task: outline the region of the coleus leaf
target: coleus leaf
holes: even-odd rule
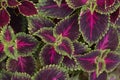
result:
[[[102,72],[98,77],[95,72],[90,73],[89,78],[89,80],[107,80],[107,74],[104,70],[103,74]]]
[[[35,69],[35,61],[33,57],[29,56],[24,57],[20,56],[17,58],[17,60],[9,58],[7,61],[6,66],[7,70],[13,72],[17,72],[15,71],[20,72],[25,72],[31,75],[34,73]]]
[[[70,58],[66,56],[64,56],[62,63],[65,68],[69,70],[77,70],[78,68],[77,62],[75,58],[74,59],[74,55],[72,58]]]
[[[76,40],[79,36],[80,32],[79,31],[78,19],[78,16],[79,15],[75,14],[69,17],[67,17],[58,23],[55,28],[54,31],[55,36],[62,35],[63,37],[67,37],[71,39],[72,40]]]
[[[0,41],[0,62],[4,60],[6,57],[4,50],[4,46]]]
[[[31,34],[33,34],[44,27],[53,27],[54,25],[54,24],[49,18],[45,17],[42,17],[44,16],[37,14],[39,15],[28,17],[29,28],[28,29]]]
[[[2,40],[1,39],[2,43],[4,43],[7,45],[15,40],[15,35],[13,29],[12,30],[11,26],[6,26],[2,28],[2,33],[1,31],[2,37],[1,36]],[[6,43],[7,43],[8,44],[6,44]]]
[[[96,65],[95,61],[97,57],[100,53],[100,51],[93,51],[89,53],[82,56],[80,55],[81,56],[76,56],[77,61],[81,67],[84,71],[92,71],[96,69]]]
[[[21,5],[19,4],[21,3],[16,0],[7,0],[7,3],[9,7],[15,7],[19,5]]]
[[[63,0],[55,0],[53,1],[57,3],[56,4],[60,7]]]
[[[105,32],[106,30],[107,32],[108,22],[108,16],[103,14],[100,14],[94,11],[94,12],[89,11],[91,10],[86,10],[85,12],[81,13],[79,22],[80,24],[80,29],[82,33],[82,34],[86,40],[87,42],[91,44],[91,43],[95,43]]]
[[[63,18],[69,15],[72,11],[72,9],[68,7],[68,6],[65,2],[61,3],[61,4],[60,8],[53,0],[40,0],[39,4],[38,2],[38,7],[39,13],[50,17],[59,18]]]
[[[2,70],[0,74],[0,80],[11,80],[11,78],[13,74],[14,73],[12,73],[8,71]]]
[[[61,39],[56,41],[55,44],[55,49],[58,53],[63,55],[65,56],[72,57],[70,56],[74,53],[74,49],[72,41],[68,38],[66,38],[62,37]]]
[[[6,25],[10,22],[10,16],[6,9],[2,8],[1,10],[0,8],[0,27],[2,27]]]
[[[97,49],[102,49],[100,50],[109,49],[113,51],[117,48],[119,42],[118,37],[117,30],[111,27],[110,27],[106,35],[99,41],[97,45]]]
[[[20,3],[22,4],[18,6],[18,8],[21,14],[26,15],[24,16],[29,16],[37,14],[37,10],[32,2],[28,1],[29,0],[25,0]]]
[[[46,45],[42,48],[42,49],[40,53],[40,56],[42,60],[42,63],[45,65],[55,64],[59,64],[60,63],[62,59],[62,55],[58,54],[54,48],[55,47],[49,44],[48,44]]]
[[[83,43],[76,41],[74,43],[73,41],[74,51],[74,55],[83,55],[91,49],[89,48],[88,47],[88,46]]]
[[[105,60],[106,67],[106,71],[109,72],[113,71],[117,66],[120,62],[120,56],[114,52],[109,52],[111,53],[108,53],[104,60]]]
[[[116,11],[110,14],[110,21],[115,24],[116,24],[116,22],[119,17],[120,12],[120,8],[119,7]]]
[[[32,80],[30,75],[25,73],[19,73],[21,72],[17,73],[19,72],[15,72],[13,76],[12,75],[11,80]]]
[[[112,13],[118,9],[119,7],[119,2],[116,1],[118,0],[97,0],[96,4],[97,2],[97,6],[96,11],[102,14],[107,14]]]
[[[23,33],[18,33],[16,36],[16,42],[18,53],[21,55],[30,55],[30,54],[35,52],[37,48],[39,43],[38,42],[33,36]]]
[[[53,34],[53,29],[51,28],[44,28],[42,29],[37,32],[36,33],[37,36],[41,38],[42,38],[43,41],[47,43],[55,43],[56,39]]]
[[[66,0],[66,1],[68,5],[69,6],[74,9],[78,8],[86,4],[88,0]]]
[[[68,76],[67,75],[62,69],[57,66],[53,65],[48,65],[50,66],[47,66],[40,70],[33,76],[33,80],[49,80],[47,79],[52,80],[67,80]]]

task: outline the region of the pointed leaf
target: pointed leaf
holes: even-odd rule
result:
[[[44,27],[53,27],[54,25],[54,24],[49,18],[45,17],[44,17],[41,15],[35,15],[37,16],[32,17],[34,16],[28,18],[29,28],[28,28],[30,33],[32,34],[36,32]]]
[[[7,0],[8,6],[12,7],[16,7],[17,6],[21,4],[16,0]]]
[[[23,33],[18,33],[16,37],[17,38],[16,41],[17,49],[20,55],[30,55],[30,54],[35,52],[37,48],[39,43],[38,42],[33,36]]]
[[[80,22],[79,20],[80,24],[80,28],[82,33],[86,40],[87,41],[90,43],[94,43],[101,37],[99,36],[103,36],[101,35],[105,33],[106,30],[107,32],[108,22],[108,16],[103,14],[103,15],[100,14],[96,12],[91,13],[90,10],[88,10],[84,12],[80,15]]]
[[[13,29],[12,30],[11,26],[4,26],[6,27],[2,28],[2,33],[1,31],[2,37],[2,42],[6,44],[7,46],[11,41],[12,43],[15,39],[15,35]]]
[[[67,80],[67,76],[65,72],[63,71],[58,67],[53,65],[45,67],[43,69],[39,71],[34,75],[33,80],[49,80],[47,79],[52,80]]]
[[[40,56],[43,62],[43,64],[47,65],[52,64],[59,64],[60,63],[62,59],[62,55],[59,54],[55,51],[54,46],[48,44],[43,47],[41,53],[40,51]]]
[[[74,58],[70,58],[66,56],[65,56],[62,62],[62,63],[65,67],[66,68],[69,70],[77,70],[77,66],[78,68],[77,63],[77,62],[75,58],[73,57]]]
[[[24,16],[29,16],[37,14],[37,10],[32,2],[25,0],[20,3],[22,4],[18,6],[18,8],[21,14],[26,15]]]
[[[96,58],[100,53],[100,51],[93,51],[85,55],[81,56],[76,56],[76,58],[79,64],[81,65],[82,69],[84,69],[86,71],[92,71],[96,69],[96,63],[95,62]]]
[[[42,38],[43,41],[47,43],[53,43],[57,40],[56,39],[53,34],[53,29],[51,28],[44,28],[40,30],[34,35],[36,35],[41,38]]]
[[[71,57],[72,53],[73,55],[74,49],[73,45],[70,39],[68,38],[63,38],[62,37],[61,42],[57,43],[54,44],[56,44],[55,48],[58,53],[66,56]]]
[[[20,72],[25,72],[31,75],[34,73],[35,69],[35,61],[33,57],[29,56],[23,57],[19,56],[17,60],[9,58],[7,61],[6,67],[7,65],[7,70],[14,72],[17,72],[15,71]]]
[[[108,54],[105,58],[106,70],[109,72],[113,71],[117,66],[120,62],[120,56],[114,52],[112,52],[108,53]]]
[[[1,10],[0,8],[0,27],[2,27],[6,25],[10,22],[10,16],[6,9],[2,8]]]
[[[74,55],[82,55],[89,51],[90,49],[91,48],[87,48],[89,47],[83,43],[76,41],[74,43],[73,41],[74,51]]]
[[[96,73],[94,72],[90,73],[90,78],[89,76],[90,79],[88,80],[107,80],[107,73],[105,71],[102,73],[97,77]]]
[[[0,62],[4,60],[6,57],[5,53],[4,52],[4,46],[0,41]]]
[[[117,48],[119,42],[118,37],[117,30],[113,28],[109,28],[109,29],[106,35],[99,41],[97,45],[97,49],[102,49],[100,50],[109,49],[113,51]]]
[[[63,18],[69,15],[72,11],[72,8],[71,10],[65,2],[61,3],[61,4],[60,8],[53,0],[40,0],[40,2],[38,4],[38,8],[39,12],[47,16],[58,18]]]
[[[12,80],[32,80],[30,75],[25,73],[21,73],[15,72],[11,79]]]
[[[71,16],[66,18],[58,23],[56,26],[55,30],[54,31],[55,36],[59,36],[58,35],[62,34],[63,37],[67,37],[71,39],[72,40],[76,40],[79,36],[80,32],[79,31],[78,19],[78,15],[76,14],[75,14]]]
[[[86,4],[88,0],[66,0],[68,4],[68,6],[69,6],[74,9],[78,8]]]
[[[53,1],[57,3],[56,4],[60,7],[63,0],[55,0]]]
[[[97,0],[97,6],[96,11],[102,14],[107,14],[115,12],[119,7],[119,2],[118,2],[115,0]]]

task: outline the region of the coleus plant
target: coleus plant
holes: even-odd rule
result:
[[[1,26],[0,31],[0,69],[1,67],[0,74],[0,80],[119,80],[119,74],[115,75],[114,73],[115,69],[119,68],[120,58],[120,53],[119,55],[120,49],[119,41],[120,27],[120,0],[62,0],[38,0],[35,4],[28,0],[1,0],[0,22]],[[24,25],[27,25],[28,31],[20,31],[16,33],[13,29],[10,20],[10,16],[8,12],[13,13],[13,12],[9,10],[7,12],[7,8],[13,8],[18,10],[18,12],[27,17],[26,24],[24,24],[24,20],[22,26],[17,26],[25,28]]]

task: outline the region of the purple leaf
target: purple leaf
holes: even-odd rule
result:
[[[56,44],[55,48],[58,53],[66,56],[71,57],[72,53],[73,55],[74,49],[73,45],[70,39],[68,38],[63,38],[62,37],[61,42],[57,43],[54,44]]]
[[[16,0],[7,0],[8,6],[12,7],[16,7],[17,6],[21,4]]]
[[[67,37],[71,39],[72,40],[76,40],[79,36],[80,32],[79,31],[78,19],[78,15],[76,14],[74,15],[73,15],[64,19],[65,20],[60,21],[56,26],[55,31],[54,29],[55,35],[56,36],[57,36],[61,34],[62,34],[63,37]]]
[[[97,6],[96,11],[102,14],[107,14],[112,13],[118,9],[119,7],[119,3],[115,0],[97,0]]]
[[[100,51],[93,51],[85,55],[81,56],[76,56],[76,58],[79,64],[81,65],[82,69],[84,69],[86,71],[92,71],[96,69],[96,65],[95,61],[97,57],[98,55],[99,57]]]
[[[116,11],[111,14],[110,15],[110,21],[115,24],[119,16],[120,12],[120,8],[119,7]]]
[[[2,32],[2,42],[6,44],[6,43],[10,44],[9,43],[14,41],[15,39],[15,35],[13,29],[12,30],[11,26],[5,26],[2,30],[1,34]]]
[[[80,15],[80,22],[79,20],[80,24],[81,33],[82,31],[84,38],[85,36],[86,41],[90,42],[88,43],[93,43],[97,41],[102,35],[103,34],[104,34],[106,30],[107,32],[108,22],[108,16],[103,14],[102,15],[96,12],[92,12],[94,13],[90,12],[90,10],[88,10],[84,12]]]
[[[64,72],[59,68],[57,67],[59,66],[50,65],[52,66],[49,66],[45,67],[34,75],[33,80],[67,80],[67,76],[65,72]]]
[[[18,8],[21,14],[26,15],[24,16],[29,16],[37,14],[37,10],[32,2],[28,1],[29,0],[25,0],[20,3],[22,4],[18,6]]]
[[[25,73],[21,73],[15,72],[11,79],[12,80],[32,80],[30,75]]]
[[[116,20],[116,24],[117,26],[120,26],[120,16],[118,17],[118,19]],[[120,14],[119,14],[120,15]]]
[[[34,35],[36,35],[41,38],[42,38],[43,41],[47,43],[53,43],[57,40],[56,39],[53,34],[53,29],[51,28],[44,28],[40,30]]]
[[[114,52],[112,52],[108,53],[108,54],[105,58],[106,70],[110,72],[114,70],[120,62],[120,56]]]
[[[91,49],[89,48],[88,47],[88,46],[80,42],[76,41],[74,43],[73,41],[74,51],[74,55],[80,55],[81,54],[82,55],[89,51]]]
[[[55,51],[54,46],[47,44],[49,45],[45,45],[42,49],[41,54],[40,52],[40,56],[43,62],[43,64],[47,65],[52,64],[59,64],[60,63],[62,59],[62,55],[59,54]]]
[[[6,57],[5,53],[4,52],[4,46],[0,41],[0,62],[4,60]]]
[[[32,34],[36,32],[44,27],[53,27],[54,25],[54,24],[51,20],[46,17],[42,17],[42,15],[38,15],[36,16],[32,17],[34,16],[28,18],[29,28],[28,28],[30,33]]]
[[[2,8],[0,11],[0,27],[2,27],[6,25],[10,22],[10,16],[6,9]]]
[[[67,68],[71,70],[76,70],[77,68],[77,63],[75,58],[73,57],[74,58],[70,58],[66,56],[65,56],[62,62],[63,65]]]
[[[69,6],[74,9],[78,8],[86,4],[88,0],[66,0],[68,4],[68,6]]]
[[[90,73],[90,78],[89,76],[90,79],[88,80],[107,80],[107,73],[105,71],[102,73],[97,77],[96,73],[94,72]]]
[[[37,48],[39,43],[38,42],[33,36],[23,33],[18,33],[16,37],[17,39],[16,38],[17,49],[20,55],[28,55],[34,52],[34,50],[35,52]]]
[[[56,18],[63,18],[69,15],[72,11],[73,10],[68,7],[68,6],[65,2],[61,3],[61,4],[60,8],[53,0],[43,0],[45,1],[40,1],[38,5],[38,8],[39,12],[48,16]]]
[[[7,70],[14,72],[17,72],[15,71],[20,72],[25,72],[31,75],[34,73],[35,69],[35,59],[34,61],[33,57],[29,56],[23,57],[19,56],[17,60],[9,58],[7,61],[6,67],[7,65]]]
[[[118,37],[118,35],[116,29],[110,27],[106,35],[99,41],[97,45],[97,49],[102,49],[100,50],[109,49],[113,51],[117,48],[119,42]]]

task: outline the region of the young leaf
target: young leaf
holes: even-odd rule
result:
[[[62,69],[57,66],[51,65],[46,67],[45,67],[41,70],[36,73],[33,78],[33,80],[69,80],[67,78],[69,77],[67,75],[64,71],[60,70]]]
[[[96,69],[96,65],[95,61],[98,55],[99,56],[100,55],[100,51],[93,51],[85,55],[81,56],[76,56],[76,58],[79,64],[82,68],[83,69],[86,71],[92,71]]]
[[[79,31],[78,19],[78,15],[76,14],[75,14],[71,16],[66,18],[58,23],[56,26],[56,29],[55,27],[54,32],[55,36],[61,35],[61,33],[63,37],[67,37],[71,39],[72,40],[76,40],[79,36],[80,32]]]
[[[41,38],[42,38],[43,41],[47,43],[53,43],[57,40],[56,39],[53,34],[53,29],[51,28],[44,28],[40,30],[34,35],[36,35]]]
[[[29,0],[25,0],[20,3],[22,4],[18,6],[18,8],[21,14],[26,15],[24,16],[29,16],[37,14],[37,10],[32,2],[28,1]]]
[[[43,62],[43,64],[47,65],[52,64],[59,64],[60,63],[62,59],[62,55],[58,54],[54,48],[54,46],[48,44],[43,47],[41,53],[40,51],[40,56]]]
[[[89,10],[88,10],[84,12],[80,15],[80,20],[79,21],[80,25],[80,29],[82,33],[86,40],[87,41],[91,44],[91,43],[95,43],[105,32],[106,30],[107,32],[108,22],[108,16],[103,14],[103,15],[100,14],[94,11],[93,13]]]
[[[1,31],[2,37],[2,42],[5,43],[7,46],[11,41],[12,43],[15,39],[15,35],[13,29],[12,30],[11,26],[4,26],[6,27],[2,28],[2,33]],[[7,43],[8,44],[6,44],[6,43]]]
[[[52,0],[40,0],[40,2],[38,4],[38,8],[40,15],[42,13],[46,16],[48,16],[56,18],[63,18],[69,15],[72,11],[72,9],[68,7],[68,6],[65,2],[60,4],[62,5],[60,7]]]
[[[99,41],[97,45],[97,49],[102,49],[100,50],[109,49],[113,51],[117,48],[119,42],[118,37],[117,30],[113,28],[110,27],[106,35]]]
[[[54,24],[49,18],[45,17],[44,17],[41,15],[35,15],[37,16],[28,17],[29,28],[28,29],[31,34],[35,33],[36,32],[44,27],[53,27],[54,25]]]
[[[11,80],[32,80],[30,75],[25,73],[21,73],[15,72],[13,76],[12,75]]]
[[[56,4],[60,7],[63,0],[54,0],[52,1],[56,2]]]
[[[105,71],[103,72],[97,77],[96,73],[94,72],[90,73],[89,78],[89,80],[107,80],[107,73]]]
[[[74,49],[73,44],[69,38],[62,38],[61,41],[56,42],[55,44],[55,48],[58,53],[63,55],[66,56],[71,57],[72,53],[73,55]]]
[[[17,59],[17,60],[9,58],[7,61],[6,66],[7,70],[14,72],[17,72],[15,71],[20,72],[25,72],[31,75],[34,73],[35,69],[35,61],[33,57],[29,56],[23,57],[19,56]]]
[[[74,51],[74,55],[83,55],[91,49],[89,48],[88,47],[88,46],[80,42],[76,41],[74,43],[73,41]]]
[[[104,61],[105,60],[106,67],[106,71],[110,72],[114,70],[120,62],[120,56],[114,52],[112,52],[108,53],[109,54],[105,57]]]
[[[86,4],[88,0],[66,0],[66,1],[68,5],[69,6],[74,9],[78,8]]]
[[[19,4],[21,3],[16,0],[7,0],[7,3],[9,7],[15,7],[19,5],[21,5]]]
[[[2,27],[6,25],[10,22],[10,16],[6,9],[2,8],[1,10],[0,8],[0,27]]]
[[[6,57],[5,53],[4,52],[4,46],[0,41],[0,62],[4,60]]]
[[[37,48],[39,43],[38,42],[35,38],[27,34],[23,33],[18,33],[16,36],[16,42],[18,53],[21,55],[30,55],[30,54],[35,52]]]

